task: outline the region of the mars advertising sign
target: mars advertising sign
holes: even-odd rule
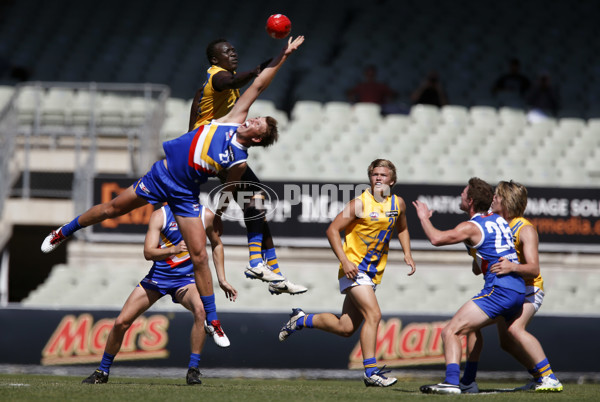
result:
[[[101,360],[109,333],[114,324],[114,319],[100,319],[96,323],[90,314],[82,314],[78,316],[72,315],[65,315],[54,331],[43,349],[41,363],[45,365],[77,364],[97,362]],[[169,355],[167,349],[169,320],[163,314],[157,314],[149,317],[142,316],[136,319],[125,335],[120,352],[117,356],[117,360],[141,360],[165,358]]]
[[[391,368],[398,367],[440,364],[445,364],[441,331],[449,321],[419,322],[412,322],[403,327],[401,318],[391,318],[386,321],[382,320],[379,327],[377,336],[376,355],[377,362]],[[363,358],[359,340],[350,354],[348,367],[357,369],[363,367]],[[466,337],[462,337],[462,355],[464,360],[466,354]]]
[[[262,182],[261,187],[267,196],[264,203],[271,230],[279,245],[305,247],[330,247],[324,234],[331,221],[342,209],[345,204],[360,194],[367,186],[363,183],[336,183]],[[528,187],[529,201],[525,216],[538,228],[541,250],[572,252],[580,251],[600,252],[600,189]],[[431,221],[439,228],[451,228],[467,218],[459,208],[460,196],[464,186],[442,185],[397,184],[391,191],[402,197],[407,204],[407,218],[414,249],[431,248],[422,230],[412,204],[414,200],[422,201],[435,211]],[[105,240],[110,240],[106,235],[139,235],[133,241],[143,241],[150,215],[154,208],[148,205],[116,219],[108,220],[91,228],[92,235],[103,235]],[[246,244],[246,235],[243,215],[236,202],[232,202],[224,217],[224,232],[223,241],[227,244]],[[135,178],[103,176],[96,178],[94,184],[94,204],[108,201],[134,182]],[[210,180],[203,185],[200,200],[202,204],[214,207],[219,205],[219,180]],[[244,199],[245,194],[242,190],[237,196]],[[394,240],[391,247],[400,247]]]

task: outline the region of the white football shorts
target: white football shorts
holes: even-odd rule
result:
[[[345,276],[339,279],[340,293],[345,294],[347,290],[355,286],[363,285],[367,285],[372,286],[375,292],[377,286],[367,274],[363,271],[359,271],[357,275],[353,280],[349,279]]]
[[[538,287],[534,286],[526,286],[526,295],[524,303],[531,303],[534,307],[536,314],[542,304],[545,294],[543,290]]]

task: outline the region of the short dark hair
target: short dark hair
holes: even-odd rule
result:
[[[221,43],[227,43],[228,41],[227,39],[223,38],[219,38],[214,40],[209,43],[206,50],[206,54],[209,64],[212,64],[211,58],[216,57],[217,50],[216,52],[216,45],[220,44]]]
[[[481,179],[476,177],[472,177],[468,183],[467,197],[473,201],[473,207],[476,212],[487,212],[489,209],[493,200],[494,190],[492,186],[488,183]]]
[[[267,127],[266,132],[262,135],[260,144],[259,145],[264,147],[268,147],[275,143],[278,139],[278,129],[277,125],[278,123],[276,119],[270,116],[266,116],[265,119],[266,119]]]

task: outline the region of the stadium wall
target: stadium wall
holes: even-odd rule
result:
[[[317,330],[305,330],[292,336],[284,343],[278,342],[278,331],[288,318],[286,313],[221,313],[220,317],[232,345],[225,349],[218,348],[211,340],[207,340],[202,356],[202,366],[218,368],[307,368],[330,369],[362,368],[362,361],[357,334],[345,339]],[[7,308],[0,310],[0,326],[4,329],[0,341],[0,364],[17,364],[50,366],[95,364],[100,361],[108,334],[119,311],[111,310],[52,310]],[[194,318],[187,312],[164,312],[151,310],[139,318],[126,335],[117,361],[119,365],[168,367],[185,366],[189,356],[189,335]],[[428,369],[443,367],[441,328],[450,317],[441,315],[384,315],[378,335],[377,358],[379,363],[395,368]],[[542,344],[556,372],[593,372],[597,369],[593,356],[600,356],[600,317],[576,317],[540,316],[533,320],[529,328]],[[500,349],[495,328],[484,328],[485,346],[480,365],[482,371],[518,371],[523,370],[516,361]]]
[[[271,230],[279,245],[298,247],[329,247],[325,234],[328,225],[348,201],[359,195],[366,188],[365,184],[347,183],[285,182],[262,182],[262,186],[266,195],[266,203]],[[561,252],[581,252],[600,253],[600,189],[528,187],[528,205],[525,215],[538,229],[540,241],[540,251]],[[415,210],[409,202],[420,199],[435,211],[432,220],[436,227],[450,228],[465,220],[465,213],[459,209],[460,195],[465,186],[449,185],[424,185],[399,183],[391,190],[407,202],[407,215],[413,248],[418,249],[432,248],[418,222]],[[107,241],[143,241],[152,207],[148,206],[116,219],[105,221],[88,229],[86,233],[90,240]],[[111,199],[137,179],[133,177],[102,175],[95,178],[93,188],[93,203],[97,204]],[[247,240],[241,211],[234,202],[224,215],[225,229],[224,243],[231,245],[246,244]],[[201,200],[203,205],[215,207],[220,183],[216,180],[211,180],[202,186]],[[463,250],[465,246],[455,245],[446,248]],[[400,247],[392,241],[391,247]]]

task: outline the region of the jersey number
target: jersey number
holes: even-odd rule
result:
[[[500,218],[494,222],[490,221],[486,221],[485,225],[487,232],[491,234],[495,234],[495,247],[498,254],[501,254],[511,248],[514,248],[514,244],[512,238],[512,233],[510,229],[504,220]]]

